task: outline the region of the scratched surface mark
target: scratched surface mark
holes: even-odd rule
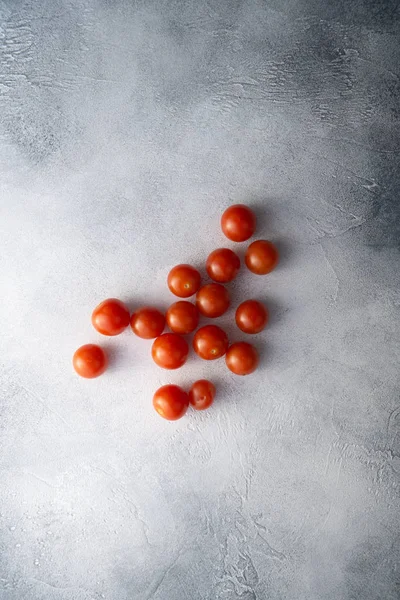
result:
[[[0,600],[398,600],[400,592],[400,388],[399,381],[400,335],[399,6],[396,1],[236,0],[181,1],[0,0],[0,271],[1,277],[0,396],[1,400],[0,441]],[[241,379],[227,373],[222,360],[207,366],[192,357],[180,372],[166,374],[151,363],[148,343],[134,339],[130,332],[105,341],[90,328],[90,310],[105,297],[118,296],[133,307],[151,302],[165,309],[173,299],[164,285],[168,268],[181,261],[201,266],[210,250],[227,244],[217,224],[222,210],[233,201],[251,203],[259,216],[259,235],[274,240],[281,250],[281,267],[264,279],[244,272],[232,286],[233,308],[221,321],[233,339],[242,339],[232,324],[235,304],[250,295],[269,304],[272,318],[267,334],[254,337],[263,365],[253,376]],[[153,414],[151,399],[156,388],[168,381],[184,385],[206,375],[217,383],[218,399],[212,410],[170,424]],[[102,341],[111,356],[111,368],[102,378],[86,383],[75,376],[69,363],[77,345]]]

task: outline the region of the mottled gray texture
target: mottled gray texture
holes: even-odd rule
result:
[[[293,0],[185,2],[181,1],[9,0],[0,2],[0,97],[1,435],[1,600],[398,600],[400,592],[399,553],[400,464],[399,335],[399,92],[400,58],[398,2]],[[133,338],[130,332],[104,342],[112,357],[112,369],[100,379],[89,382],[75,376],[70,365],[73,351],[81,343],[104,341],[90,326],[90,311],[103,297],[119,296],[134,306],[148,301],[166,307],[172,299],[164,284],[169,267],[181,260],[201,264],[209,251],[226,243],[217,224],[224,206],[241,200],[254,205],[260,217],[259,234],[275,240],[283,252],[280,269],[264,279],[245,273],[231,287],[235,302],[249,295],[265,299],[272,309],[271,327],[257,339],[263,365],[254,376],[239,380],[227,372],[222,360],[210,365],[193,359],[179,372],[168,374],[154,367],[149,356],[150,344]],[[158,418],[150,406],[154,389],[169,381],[184,384],[206,374],[218,382],[218,402],[207,414],[192,414],[173,425]],[[225,321],[233,337],[232,310]]]

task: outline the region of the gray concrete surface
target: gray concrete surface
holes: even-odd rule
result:
[[[290,0],[204,1],[7,0],[0,3],[0,83],[1,453],[1,549],[0,600],[396,600],[400,596],[399,545],[400,402],[399,397],[399,86],[399,2]],[[226,372],[223,361],[208,365],[192,358],[180,372],[169,374],[154,367],[149,356],[150,345],[126,334],[104,342],[113,359],[110,371],[97,381],[81,381],[71,370],[71,354],[80,343],[105,341],[90,326],[90,310],[103,298],[117,295],[134,307],[148,301],[165,308],[172,299],[164,284],[169,267],[185,260],[201,266],[210,250],[226,244],[217,222],[224,207],[235,201],[253,204],[259,216],[259,236],[275,240],[283,253],[280,268],[264,279],[245,273],[231,286],[234,303],[248,296],[264,298],[273,313],[268,333],[257,337],[263,364],[255,375],[241,380]],[[191,414],[173,425],[158,418],[150,405],[154,389],[169,381],[186,384],[198,376],[209,376],[218,384],[218,401],[207,414]],[[231,313],[221,321],[236,338]]]

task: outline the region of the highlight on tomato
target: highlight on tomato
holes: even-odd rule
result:
[[[115,298],[109,298],[97,305],[92,314],[91,320],[94,327],[101,334],[108,336],[114,336],[120,334],[128,327],[130,320],[130,314],[126,305],[121,301]]]
[[[130,324],[133,332],[139,337],[145,339],[153,339],[161,335],[165,327],[165,317],[158,309],[147,306],[139,309],[134,312],[131,317]]]
[[[186,362],[189,351],[189,346],[185,339],[178,334],[174,333],[165,333],[155,339],[152,346],[152,358],[157,365],[165,369],[171,369],[171,370],[179,368]]]
[[[224,286],[218,283],[210,283],[201,287],[196,296],[196,304],[199,310],[202,315],[211,318],[215,318],[220,316],[226,312],[230,305],[230,299],[228,291]]]
[[[245,263],[248,269],[255,274],[262,275],[270,273],[277,265],[279,261],[279,253],[275,245],[271,242],[267,240],[257,240],[248,247],[245,257]]]
[[[242,242],[247,240],[254,234],[256,227],[256,217],[253,211],[248,206],[241,204],[235,204],[226,209],[221,218],[221,228],[226,237],[232,241],[237,242]]]
[[[236,253],[227,248],[220,248],[213,251],[208,257],[206,263],[206,269],[210,278],[219,283],[226,283],[231,281],[236,278],[240,268],[240,260]]]
[[[268,322],[269,314],[267,307],[257,300],[250,299],[241,303],[237,309],[235,315],[235,321],[240,330],[249,334],[255,334],[261,332],[266,326]]]
[[[259,357],[256,348],[247,342],[236,342],[229,347],[225,357],[227,367],[234,373],[242,376],[250,374],[256,370],[259,362]]]
[[[85,344],[76,350],[73,356],[73,367],[77,374],[84,378],[92,379],[98,377],[106,370],[108,362],[105,351],[99,346],[94,344]]]
[[[168,275],[167,281],[170,291],[175,295],[182,298],[187,298],[195,294],[199,290],[201,283],[201,277],[199,271],[190,265],[186,264],[179,264],[171,269]]]
[[[189,401],[192,407],[196,410],[204,410],[208,408],[213,404],[215,396],[216,389],[213,383],[208,380],[202,379],[194,382],[189,392]]]
[[[153,404],[154,408],[160,416],[167,420],[173,421],[182,418],[188,409],[189,403],[189,396],[182,388],[176,385],[169,384],[161,387],[156,391],[153,397]]]
[[[215,325],[208,325],[200,328],[196,333],[193,339],[193,348],[200,358],[207,360],[214,360],[223,356],[227,351],[229,344],[227,334],[219,327]]]

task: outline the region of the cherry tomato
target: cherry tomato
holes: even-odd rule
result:
[[[119,334],[129,325],[130,315],[128,308],[119,299],[111,298],[100,303],[93,311],[91,320],[94,327],[101,334],[109,336],[114,336]]]
[[[235,242],[243,242],[250,238],[254,233],[256,226],[256,217],[253,211],[245,205],[237,204],[226,209],[221,218],[221,224],[222,230],[226,237]]]
[[[151,307],[143,307],[133,313],[130,322],[132,330],[136,335],[144,339],[152,339],[158,337],[163,332],[165,325],[165,316],[158,310]]]
[[[76,350],[73,356],[73,366],[77,374],[85,378],[95,378],[102,374],[107,369],[107,357],[104,351],[100,346],[93,344],[86,344]]]
[[[169,273],[167,281],[170,291],[178,297],[186,298],[191,296],[197,292],[201,283],[201,277],[199,272],[193,267],[187,264],[181,264],[174,267]]]
[[[184,301],[178,301],[170,306],[167,311],[166,316],[167,324],[173,332],[181,334],[188,334],[192,332],[197,328],[199,319],[199,312],[196,306],[190,302]]]
[[[225,248],[221,248],[213,251],[207,258],[206,267],[207,272],[210,278],[217,282],[224,283],[232,281],[236,276],[240,268],[240,258],[232,250]]]
[[[251,243],[246,252],[245,259],[246,265],[250,271],[256,274],[261,275],[269,273],[275,268],[279,260],[279,254],[277,249],[269,240],[259,240]]]
[[[220,284],[216,283],[213,283],[204,285],[198,292],[196,298],[196,304],[201,314],[207,317],[214,318],[218,317],[225,313],[228,308],[229,308],[230,302],[229,294],[226,288]]]
[[[182,366],[187,360],[189,349],[188,345],[185,339],[176,333],[165,333],[158,337],[157,337],[152,346],[152,357],[158,366],[167,369],[176,369]]]
[[[204,380],[199,380],[194,383],[193,384],[189,392],[189,401],[193,408],[197,410],[204,410],[211,406],[214,400],[216,390],[214,385],[212,382],[202,379]]]
[[[184,416],[188,408],[189,402],[189,398],[187,393],[183,389],[176,385],[169,384],[161,387],[156,391],[153,397],[153,406],[159,415],[168,420],[177,420]]]
[[[238,342],[231,345],[228,350],[225,358],[227,367],[234,373],[238,375],[247,375],[253,372],[257,368],[259,360],[258,353],[254,346],[246,342]]]
[[[229,345],[227,334],[219,327],[214,325],[208,325],[199,329],[196,333],[193,340],[193,347],[198,356],[206,360],[213,360],[219,358],[225,354]]]
[[[255,334],[261,332],[265,327],[269,318],[269,313],[267,308],[261,303],[256,300],[247,300],[240,304],[236,311],[235,318],[237,326],[244,332],[250,334]]]

